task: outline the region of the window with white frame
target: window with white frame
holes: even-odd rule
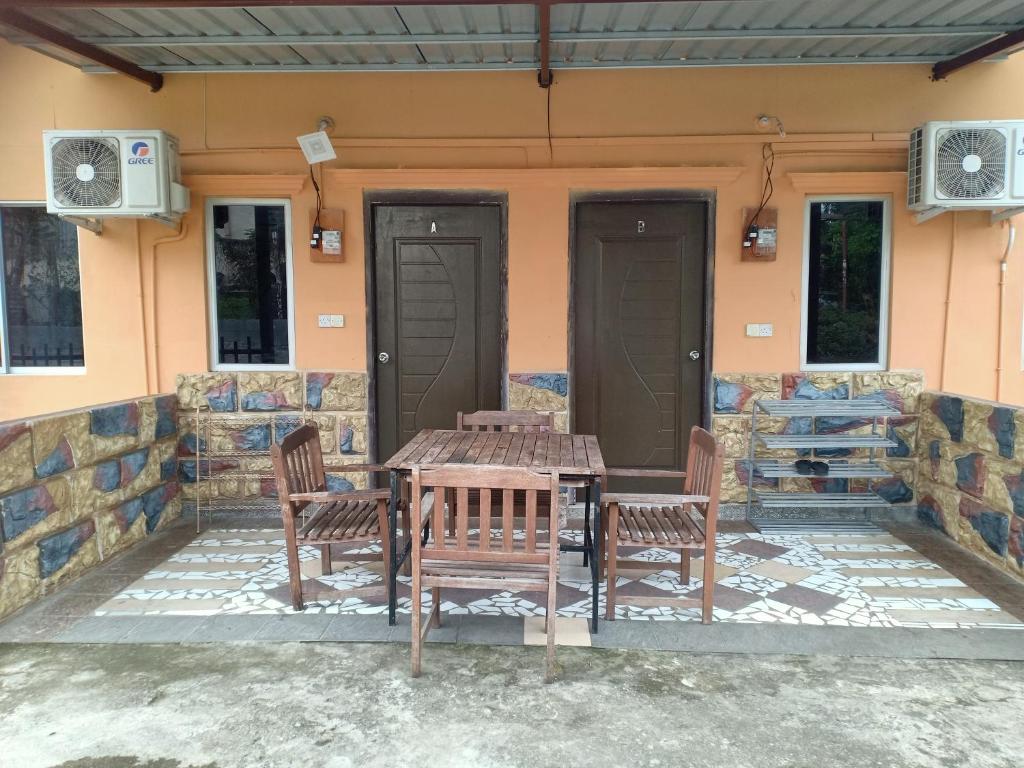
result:
[[[214,370],[245,368],[266,369],[287,369],[292,367],[294,351],[290,206],[288,200],[212,200],[207,200],[206,217],[211,329],[211,365]]]
[[[3,279],[0,283],[0,372],[22,373],[79,372],[85,366],[77,227],[46,212],[45,205],[0,204],[0,263]]]
[[[879,196],[832,196],[808,199],[806,211],[802,322],[802,367],[806,370],[881,370],[887,367],[887,346],[890,256],[890,200]]]

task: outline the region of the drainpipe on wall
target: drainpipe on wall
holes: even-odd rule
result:
[[[1015,225],[1012,219],[1005,222],[1009,225],[1006,248],[999,263],[1000,271],[998,295],[997,338],[997,354],[995,400],[1000,402],[1003,362],[1003,331],[1004,321],[1003,310],[1005,298],[1006,278],[1009,257],[1015,242]]]
[[[150,375],[150,366],[149,359],[147,359],[147,384],[148,394],[154,394],[153,387],[159,390],[160,385],[159,372],[159,356],[157,326],[157,280],[158,250],[161,245],[180,242],[188,235],[188,224],[183,218],[179,223],[179,228],[176,234],[154,240],[152,244],[152,265],[150,278],[151,318],[149,328],[152,338],[149,346],[152,351],[152,379]]]
[[[947,352],[951,307],[951,302],[953,286],[953,271],[956,248],[957,224],[957,211],[950,212],[951,224],[950,249],[947,276],[947,283],[944,310],[940,364],[939,391],[945,391]]]

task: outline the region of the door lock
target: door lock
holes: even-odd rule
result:
[[[696,350],[691,350],[689,353],[689,358],[694,361],[699,360],[701,356],[700,351]]]
[[[380,352],[377,357],[378,361],[383,364],[388,363],[390,359],[390,355],[386,352]]]

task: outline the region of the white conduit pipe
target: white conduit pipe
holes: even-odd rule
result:
[[[1000,401],[1001,391],[1003,360],[1003,329],[1004,323],[1003,310],[1005,298],[1006,278],[1009,257],[1015,242],[1016,231],[1014,221],[1011,219],[1007,222],[1009,226],[1006,247],[999,263],[1000,269],[997,326],[997,355],[995,401]]]

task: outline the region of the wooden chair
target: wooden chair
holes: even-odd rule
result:
[[[500,411],[486,411],[482,410],[471,413],[457,412],[456,428],[460,431],[513,432],[537,433],[554,431],[554,413],[528,410]],[[517,517],[522,517],[523,494],[516,494]],[[539,505],[545,509],[550,505],[550,497],[544,493],[539,496]],[[472,508],[471,516],[476,517],[476,495],[471,493],[470,500]],[[449,535],[454,535],[454,520],[449,520]],[[448,508],[453,507],[449,491]]]
[[[457,424],[456,429],[460,431],[489,431],[550,432],[554,431],[554,413],[525,410],[515,411],[478,411],[466,414],[460,411],[457,414]]]
[[[715,555],[715,538],[723,462],[723,449],[710,433],[698,427],[691,429],[686,473],[659,472],[658,476],[664,477],[670,474],[685,478],[683,495],[607,493],[602,496],[602,541],[607,540],[607,558],[606,619],[615,620],[617,570],[650,566],[649,562],[617,559],[619,546],[668,549],[680,551],[680,577],[688,585],[690,578],[690,555],[693,550],[704,550],[703,593],[701,599],[687,598],[629,597],[617,601],[641,606],[668,605],[675,607],[701,607],[703,624],[712,622]],[[615,474],[628,475],[630,470],[622,469]]]
[[[320,547],[323,575],[332,574],[331,544],[350,545],[380,540],[383,554],[359,554],[359,560],[381,560],[389,564],[388,507],[390,493],[388,489],[332,493],[326,490],[326,479],[318,428],[311,424],[305,424],[289,434],[270,450],[283,517],[293,607],[301,612],[304,608],[298,547],[304,545]],[[345,471],[383,471],[381,467],[373,465],[345,465]],[[349,590],[343,594],[354,596],[380,590],[380,585]],[[297,520],[304,511],[309,515],[304,522]],[[387,589],[387,577],[382,588]]]
[[[543,491],[557,496],[559,484],[558,473],[546,475],[528,469],[469,465],[450,466],[413,468],[412,477],[412,531],[420,533],[429,522],[430,536],[425,542],[420,535],[412,535],[412,673],[415,678],[421,674],[422,644],[432,626],[441,626],[442,588],[483,590],[547,591],[545,628],[547,639],[546,681],[554,676],[554,648],[558,553],[557,540],[552,546],[551,537],[537,536],[537,517],[543,514],[549,515],[548,528],[557,530],[551,507],[541,510],[537,498]],[[526,536],[519,541],[514,538],[515,494],[525,494]],[[452,490],[455,502],[451,511],[455,524],[455,535],[445,535],[444,504],[440,502]],[[470,492],[479,494],[479,532],[470,534]],[[421,627],[422,591],[425,587],[432,590],[432,609],[425,626]]]

